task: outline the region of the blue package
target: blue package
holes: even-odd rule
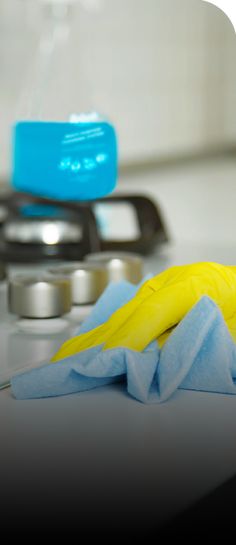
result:
[[[12,185],[16,190],[30,193],[38,196],[63,200],[89,200],[99,198],[113,191],[117,178],[117,147],[116,134],[112,125],[104,121],[72,123],[68,122],[48,122],[22,121],[15,124],[13,131],[13,160]]]

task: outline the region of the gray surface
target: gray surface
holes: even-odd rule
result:
[[[25,501],[34,502],[31,486],[40,490],[39,482],[47,483],[47,495],[55,505],[57,495],[61,504],[76,496],[75,506],[81,504],[88,517],[95,511],[104,521],[113,517],[136,514],[136,525],[142,524],[142,515],[145,511],[145,523],[160,522],[180,511],[215,488],[236,473],[236,397],[179,390],[168,402],[160,405],[144,405],[129,397],[123,385],[118,384],[110,387],[65,397],[30,401],[15,401],[9,389],[0,391],[1,463],[5,480],[11,482],[12,490],[9,501],[15,498],[16,491],[24,495]],[[206,255],[218,261],[221,253],[222,262],[227,262],[229,255],[225,249],[165,247],[145,266],[155,272],[168,264],[206,259]]]
[[[119,499],[124,494],[131,504],[138,499],[144,506],[148,501],[158,509],[158,521],[163,520],[184,508],[227,479],[236,472],[236,424],[235,419],[236,397],[180,391],[169,402],[162,405],[145,406],[128,397],[122,384],[77,395],[59,398],[22,402],[13,400],[9,389],[0,393],[1,456],[7,473],[12,477],[12,467],[8,468],[9,454],[15,453],[14,468],[16,485],[23,469],[28,479],[33,480],[39,475],[54,487],[54,478],[59,481],[67,478],[72,481],[72,488],[77,481],[82,498],[88,492],[98,504],[103,501],[105,488],[111,501]]]

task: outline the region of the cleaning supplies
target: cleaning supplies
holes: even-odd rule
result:
[[[158,340],[159,346],[163,345],[173,327],[177,325],[194,305],[205,295],[209,296],[220,308],[230,331],[236,341],[236,267],[225,266],[220,264],[203,262],[189,265],[172,267],[150,279],[140,288],[133,299],[114,313],[107,322],[82,335],[73,338],[64,343],[52,359],[53,363],[79,352],[102,344],[104,350],[119,347],[129,348],[133,350],[142,351],[154,340]]]
[[[101,197],[113,191],[117,180],[117,146],[115,130],[112,125],[105,121],[99,120],[90,122],[79,122],[21,121],[15,124],[13,134],[13,156],[12,185],[16,190],[31,193],[35,195],[62,200],[87,200]]]
[[[137,399],[146,403],[165,401],[178,389],[236,394],[236,346],[235,342],[236,290],[236,268],[212,263],[198,263],[191,265],[173,267],[148,280],[139,288],[127,283],[121,286],[121,294],[119,284],[110,284],[96,304],[91,315],[85,323],[80,334],[65,343],[53,358],[54,364],[47,363],[41,367],[13,377],[11,382],[14,396],[21,399],[61,395],[82,391],[119,381],[126,382],[128,392]]]
[[[137,399],[145,403],[156,403],[165,401],[179,389],[185,389],[197,391],[215,392],[227,394],[236,394],[236,345],[233,341],[219,308],[210,298],[204,296],[187,314],[174,330],[160,351],[157,343],[153,342],[142,352],[120,347],[108,350],[102,350],[102,345],[98,345],[52,364],[47,363],[39,368],[14,376],[11,382],[14,396],[19,399],[35,398],[62,395],[83,391],[122,381],[130,394]],[[101,323],[103,314],[108,316],[113,309],[128,300],[134,295],[135,286],[123,285],[109,285],[89,318],[84,325],[84,331],[90,326]]]

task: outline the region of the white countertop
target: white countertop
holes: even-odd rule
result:
[[[129,397],[122,383],[92,391],[58,398],[24,401],[16,401],[12,396],[10,389],[2,390],[0,394],[0,414],[2,482],[6,484],[7,493],[5,506],[12,510],[22,504],[21,495],[25,505],[41,509],[42,517],[47,505],[58,506],[58,513],[64,505],[78,506],[85,519],[96,515],[104,526],[119,516],[120,526],[125,517],[135,518],[137,526],[165,520],[202,497],[236,473],[236,397],[198,392],[178,391],[170,400],[160,405],[144,405]],[[146,270],[156,272],[166,266],[182,262],[209,260],[236,263],[236,253],[233,248],[219,248],[205,245],[200,247],[170,245],[163,248],[147,262]],[[145,514],[142,520],[141,513]]]

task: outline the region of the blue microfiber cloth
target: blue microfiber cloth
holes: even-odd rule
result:
[[[12,380],[12,389],[16,398],[21,399],[55,396],[82,391],[109,384],[121,380],[126,381],[128,392],[137,399],[143,402],[149,403],[166,401],[178,388],[207,391],[231,394],[236,394],[236,346],[233,341],[219,309],[211,299],[205,296],[190,311],[171,334],[161,351],[156,342],[151,343],[142,353],[123,348],[118,348],[102,351],[102,345],[84,351],[53,364],[43,366],[15,376]],[[119,285],[109,286],[83,326],[83,332],[105,321],[114,310],[126,302],[135,295],[137,288],[122,283],[121,291],[122,295],[119,301]]]
[[[127,281],[122,281],[118,283],[110,283],[102,294],[93,308],[92,312],[88,316],[78,330],[78,334],[84,333],[98,326],[107,321],[112,314],[119,308],[130,301],[135,295],[140,287],[140,285],[151,277],[151,275],[147,275],[144,279],[138,286],[134,285]]]

